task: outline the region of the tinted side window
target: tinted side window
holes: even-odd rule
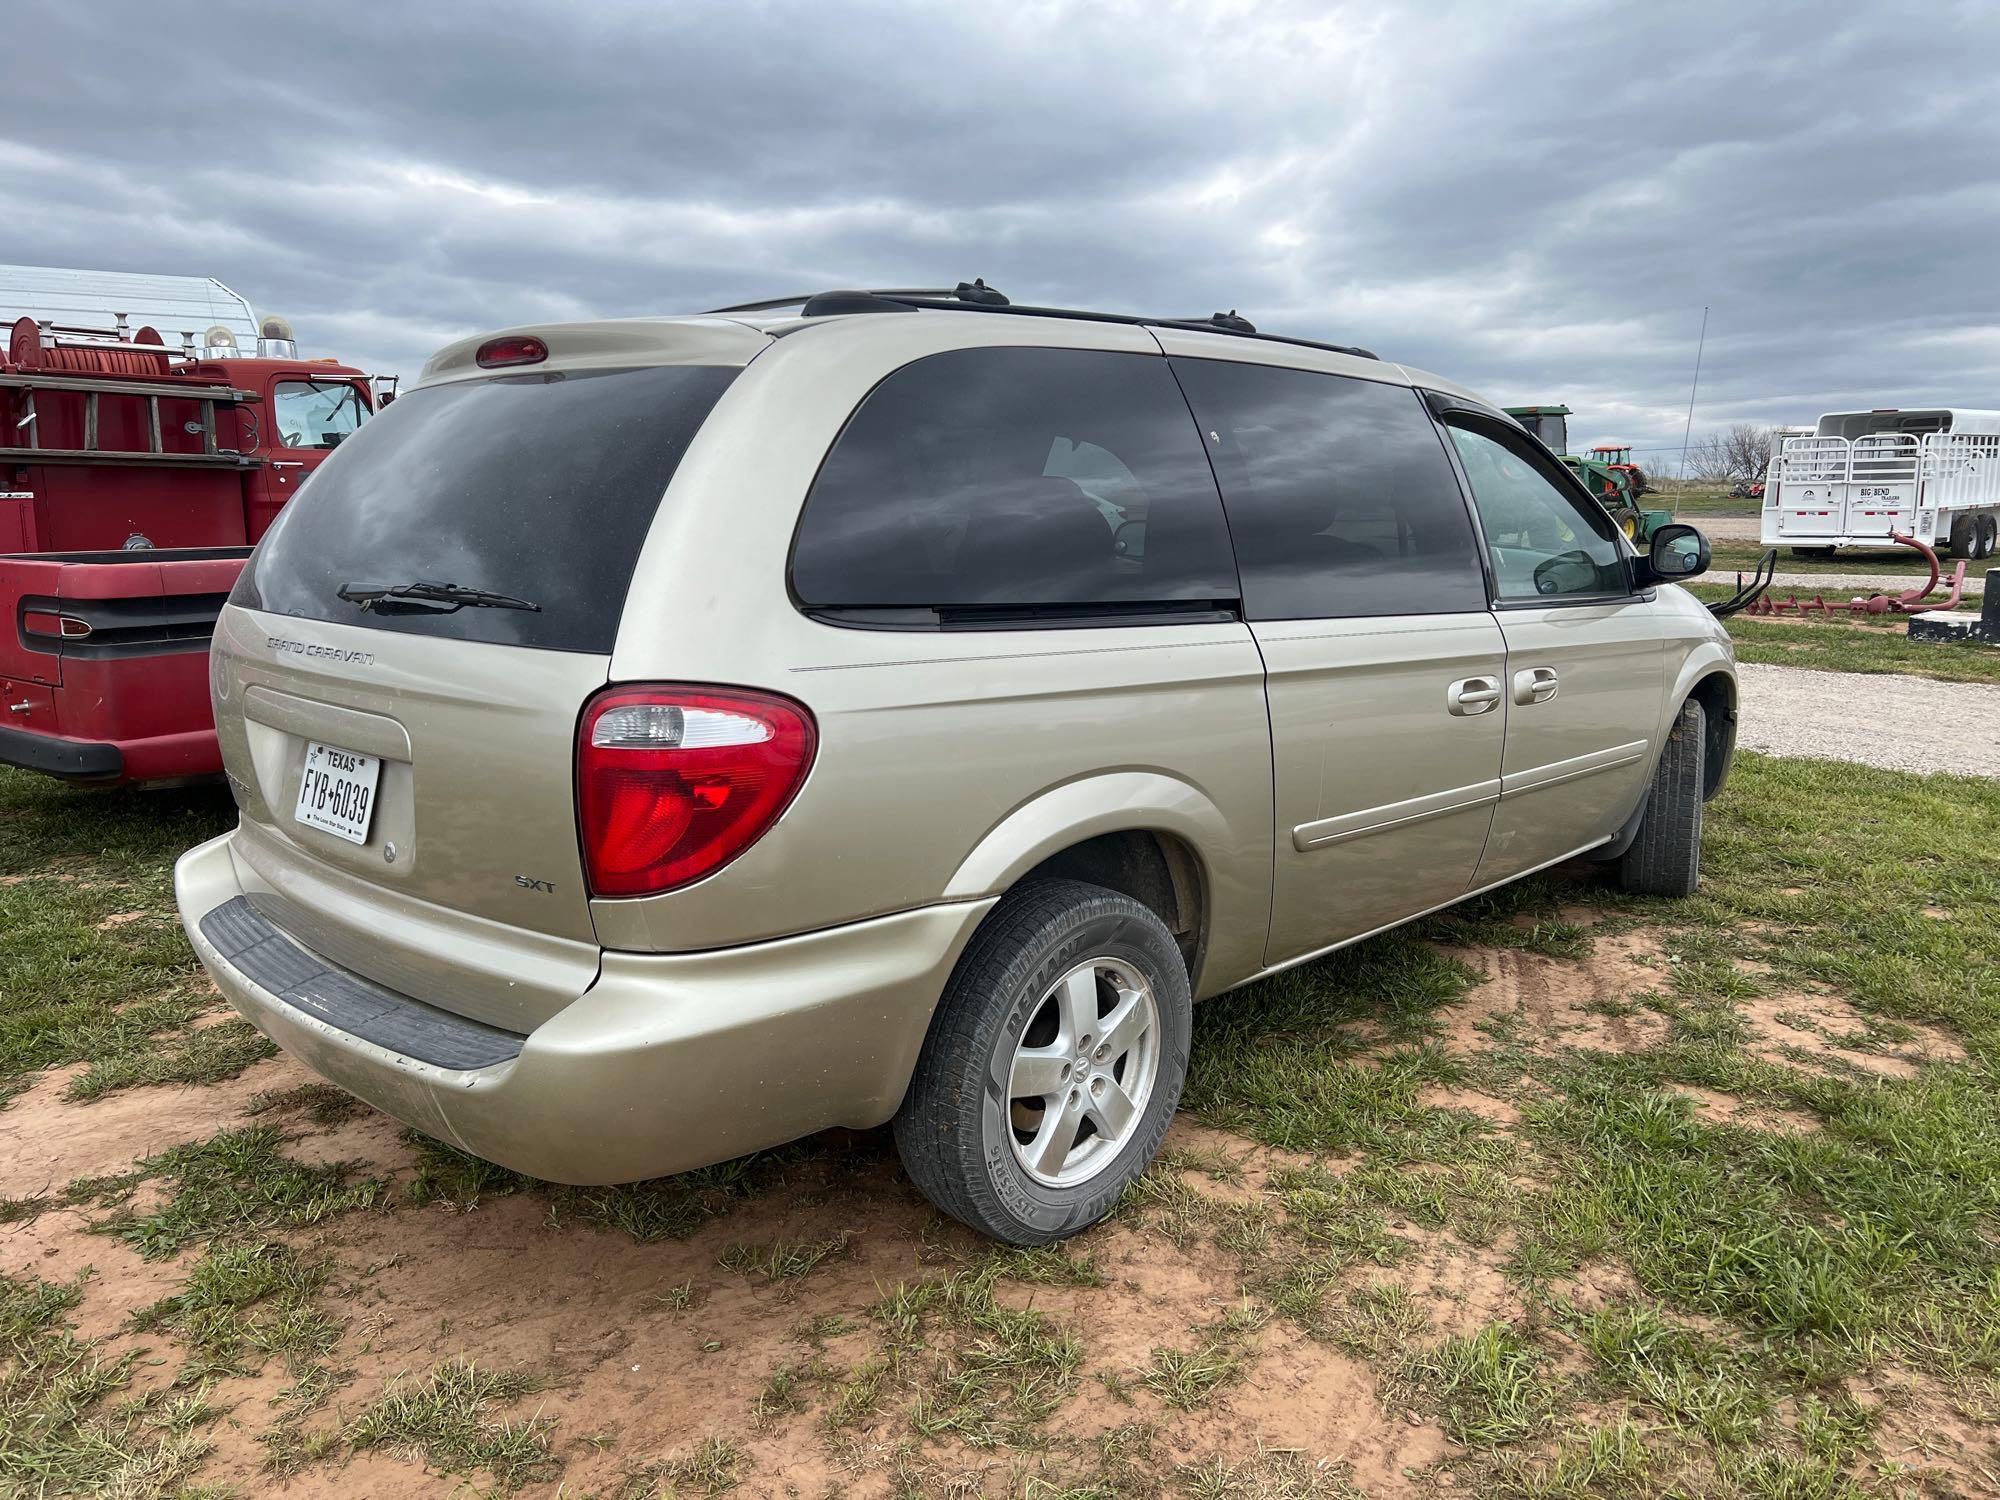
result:
[[[1247,615],[1263,620],[1478,611],[1487,604],[1474,534],[1455,475],[1428,411],[1408,388],[1320,373],[1212,360],[1175,360],[1175,368],[1213,453],[1237,553]]]
[[[835,442],[807,499],[794,543],[792,583],[804,606],[827,609],[935,609],[965,606],[1128,603],[1236,599],[1238,587],[1221,507],[1200,440],[1164,359],[1136,354],[1027,348],[977,348],[932,355],[894,372],[866,398]]]
[[[1629,575],[1609,518],[1596,503],[1583,501],[1532,462],[1526,450],[1455,424],[1447,429],[1467,471],[1491,556],[1497,594],[1507,600],[1629,592]]]

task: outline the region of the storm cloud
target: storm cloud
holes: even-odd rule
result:
[[[1676,4],[1172,5],[610,4],[356,5],[17,3],[8,14],[9,102],[0,114],[0,261],[213,275],[296,324],[306,349],[411,376],[434,346],[472,330],[548,318],[675,312],[831,287],[947,284],[979,274],[1018,300],[1188,316],[1236,308],[1268,330],[1363,344],[1513,402],[1566,400],[1578,440],[1617,434],[1653,451],[1678,447],[1702,306],[1711,308],[1696,433],[1735,421],[1801,421],[1843,405],[2000,405],[2000,326],[1992,269],[2000,232],[2000,10],[1990,5]]]

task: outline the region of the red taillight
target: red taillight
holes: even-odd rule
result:
[[[589,885],[597,896],[636,896],[662,893],[705,877],[743,852],[774,824],[804,781],[817,745],[814,724],[805,708],[783,697],[744,690],[653,686],[608,689],[586,706],[580,726],[577,757],[579,819]]]
[[[25,632],[32,635],[51,636],[68,639],[80,639],[93,634],[93,627],[85,620],[52,612],[28,610],[22,614],[22,625]]]
[[[521,335],[508,335],[488,340],[480,346],[476,354],[476,362],[482,369],[538,363],[548,359],[547,345],[537,337]]]

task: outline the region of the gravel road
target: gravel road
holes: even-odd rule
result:
[[[1739,516],[1708,516],[1692,515],[1685,518],[1689,524],[1697,525],[1712,541],[1757,541],[1760,535],[1761,517],[1757,515]]]
[[[1743,663],[1738,668],[1741,686],[1739,745],[1779,755],[1852,761],[1884,768],[1922,772],[1942,771],[2000,777],[2000,685],[1954,683],[1894,674],[1860,674]]]

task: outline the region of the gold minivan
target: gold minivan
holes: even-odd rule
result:
[[[460,341],[436,355],[412,390],[333,452],[259,545],[215,631],[212,695],[240,826],[179,861],[177,900],[195,949],[237,1009],[314,1070],[423,1132],[517,1171],[595,1185],[680,1171],[835,1126],[893,1126],[910,1177],[941,1209],[1001,1240],[1047,1243],[1103,1217],[1160,1146],[1188,1065],[1191,1004],[1576,855],[1610,862],[1629,890],[1679,895],[1695,888],[1702,814],[1733,754],[1736,686],[1728,636],[1674,580],[1703,570],[1708,546],[1691,527],[1668,527],[1638,556],[1551,453],[1475,394],[1356,349],[1259,334],[1244,319],[1162,320],[1019,306],[978,283],[942,293],[839,293],[696,316],[540,326]]]

